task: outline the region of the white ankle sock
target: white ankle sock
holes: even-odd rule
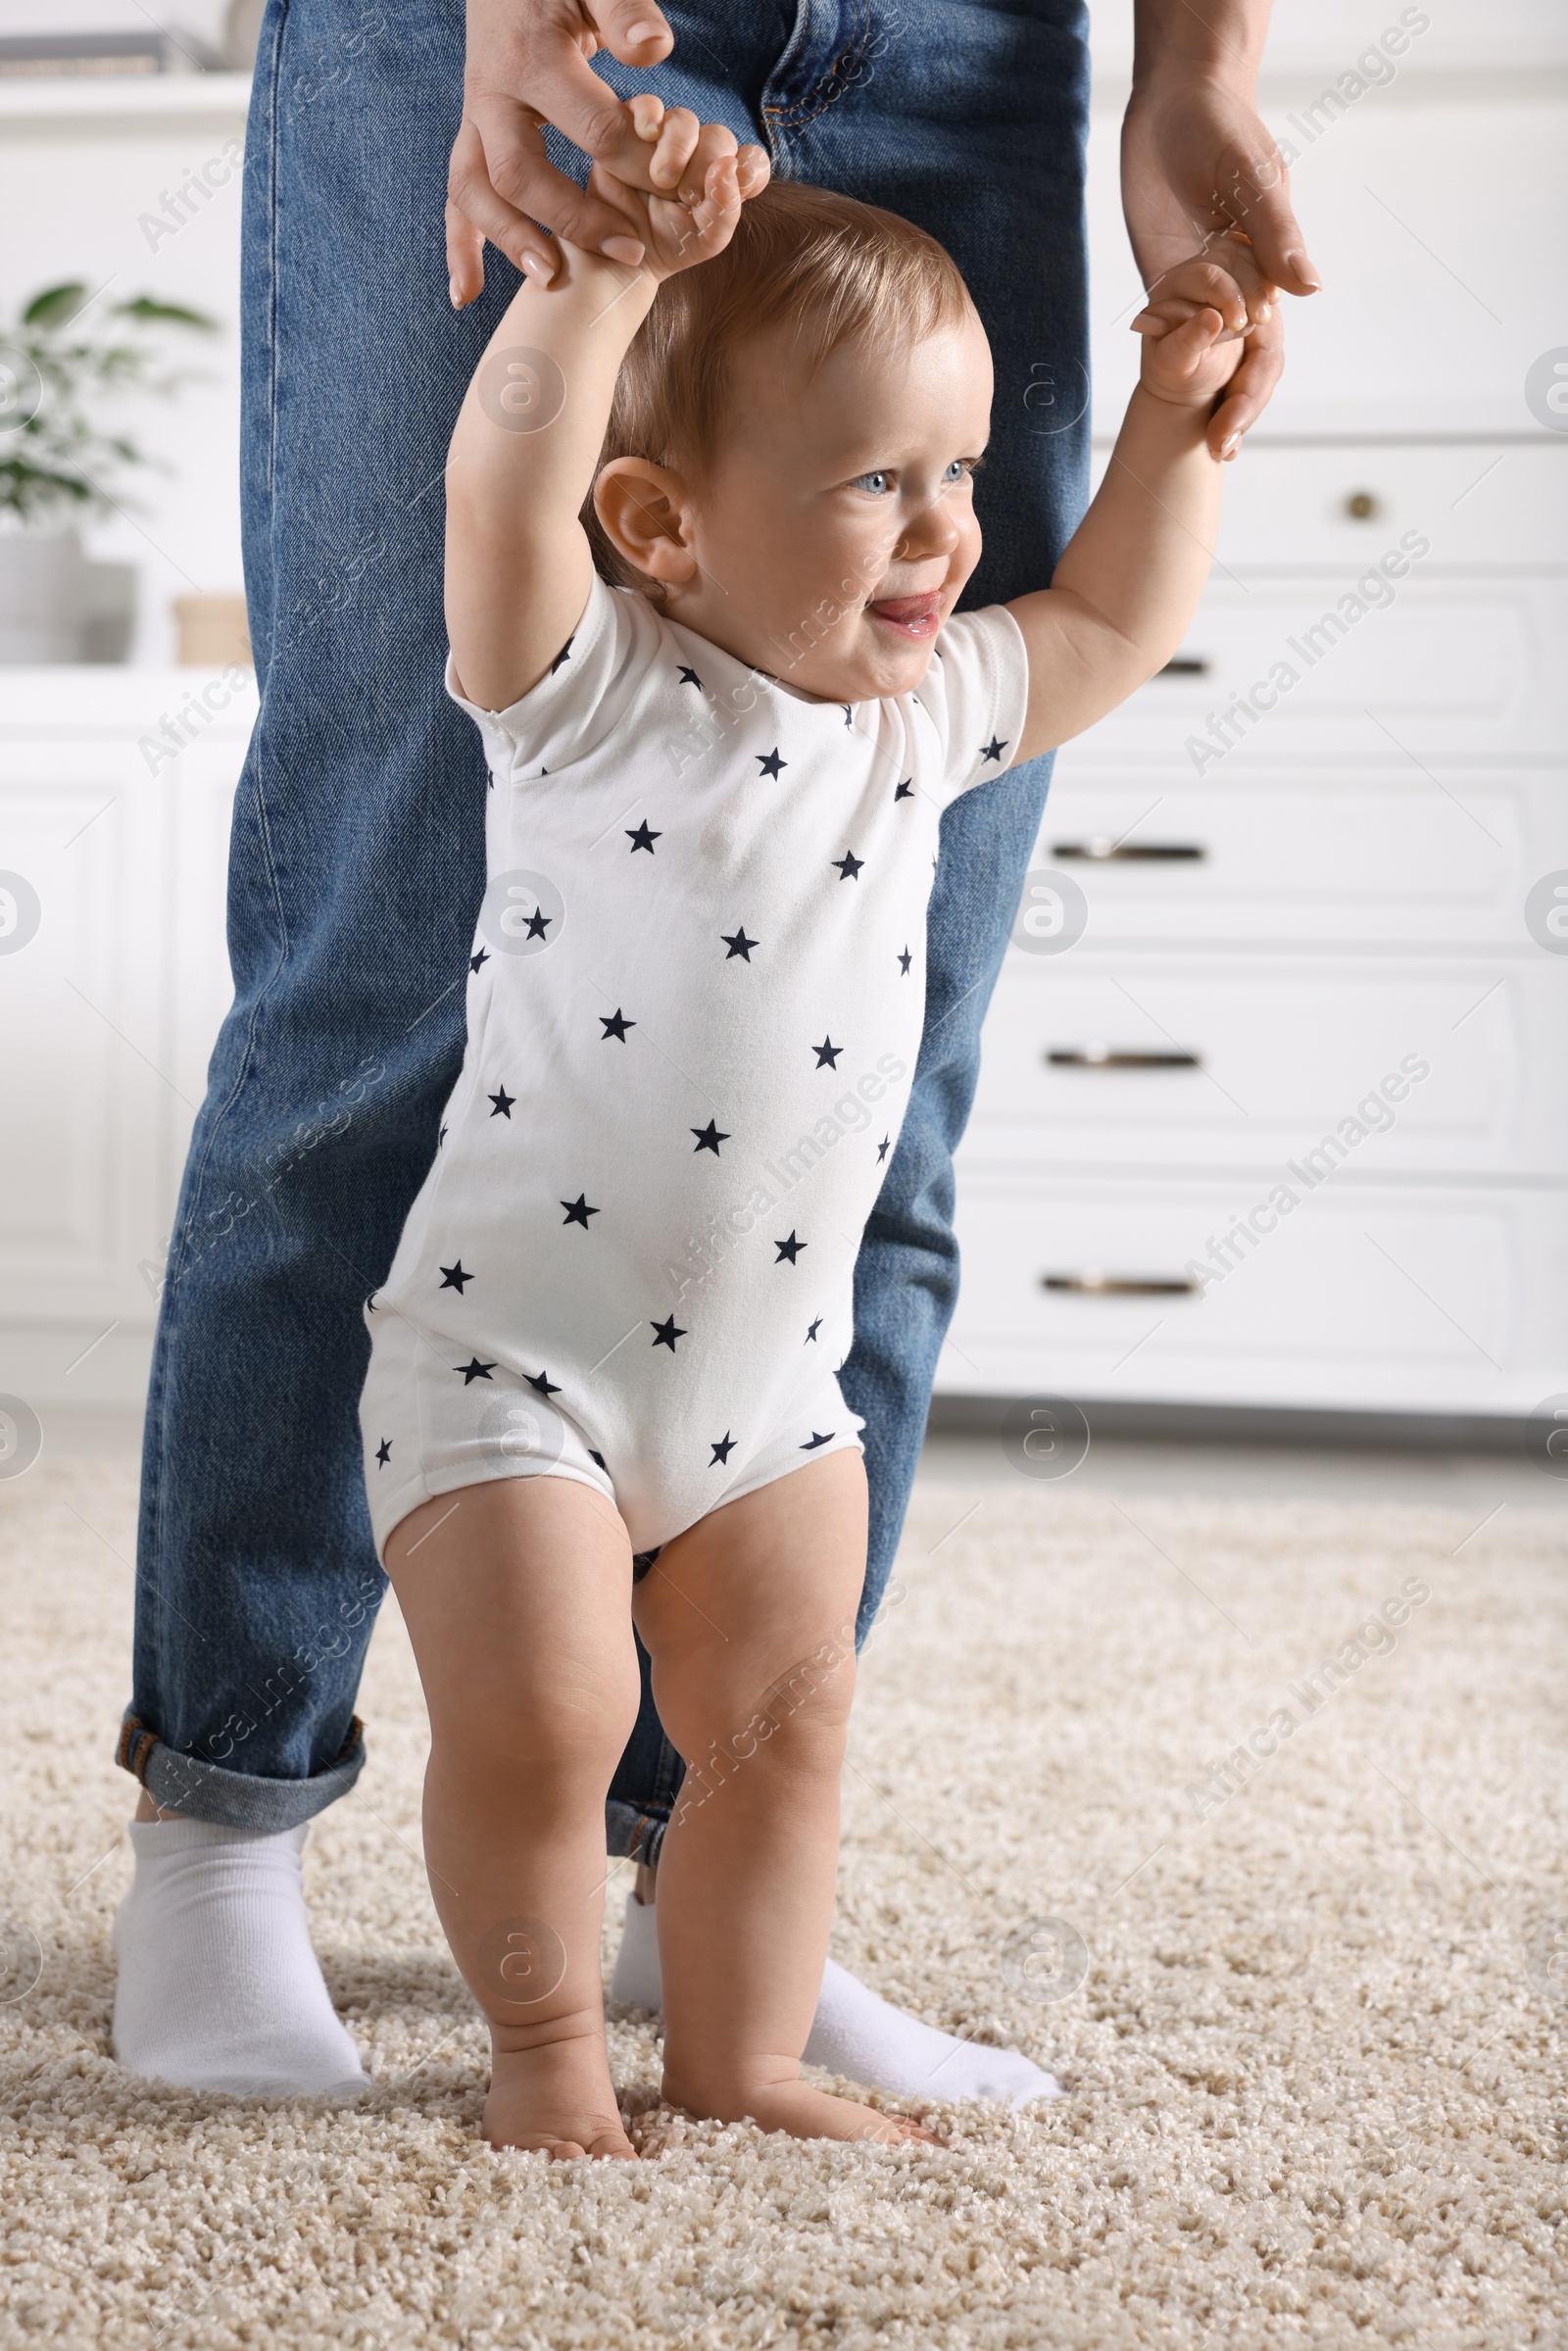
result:
[[[1015,2106],[1063,2094],[1058,2081],[1017,2051],[962,2040],[927,2026],[888,2003],[829,1957],[805,2059],[863,2084],[905,2097],[928,2096],[943,2101],[969,2098]],[[623,1933],[610,1990],[612,2001],[656,2011],[662,2005],[655,1907],[641,1903],[629,1896]]]
[[[136,1874],[114,1923],[118,1974],[113,2032],[114,2054],[128,2072],[183,2086],[240,2094],[351,2094],[368,2084],[358,2049],[334,2011],[311,1942],[302,1889],[301,1859],[309,1824],[270,1836],[185,1819],[129,1824]]]

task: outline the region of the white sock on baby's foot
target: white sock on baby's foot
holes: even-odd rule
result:
[[[805,2059],[859,2082],[899,2096],[956,2100],[969,2098],[1015,2106],[1063,2094],[1057,2079],[1016,2051],[963,2040],[931,2028],[890,2004],[829,1957]],[[654,1906],[630,1897],[610,1991],[613,2001],[657,2011],[662,2007],[662,1986]]]
[[[368,2085],[359,2051],[334,2011],[310,1937],[302,1888],[301,1860],[309,1824],[268,1836],[183,1819],[129,1824],[136,1872],[113,1929],[118,1971],[113,2032],[114,2055],[129,2073],[184,2086],[239,2094],[353,2094]]]

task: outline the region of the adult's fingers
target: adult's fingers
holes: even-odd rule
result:
[[[1207,425],[1206,441],[1211,453],[1218,458],[1234,458],[1245,434],[1264,411],[1282,375],[1285,366],[1283,321],[1277,312],[1269,320],[1249,337],[1243,357]]]
[[[598,250],[635,268],[642,256],[628,247],[639,240],[636,225],[600,193],[580,188],[548,161],[535,109],[491,93],[468,101],[465,117],[479,132],[487,187],[518,221],[540,222],[555,235],[585,250]],[[638,138],[628,117],[618,111],[621,129],[637,156],[637,173],[610,166],[613,177],[646,185],[647,160],[653,151]],[[466,212],[471,209],[455,188],[454,196]],[[543,243],[534,229],[533,243]]]
[[[586,11],[601,43],[623,64],[648,67],[666,56],[673,42],[670,28],[661,10],[646,0],[597,0]]]
[[[458,262],[466,265],[460,283],[471,283],[470,239],[480,241],[479,284],[482,288],[482,241],[489,240],[516,266],[548,284],[556,266],[550,240],[526,212],[507,200],[494,185],[486,145],[478,120],[466,118],[459,130],[449,168],[448,198],[448,257],[454,277],[459,276]],[[514,133],[532,139],[544,171],[550,171],[536,127],[519,123]],[[468,234],[455,255],[451,222],[454,213],[466,223]],[[624,234],[625,222],[613,215],[617,228]]]
[[[1215,196],[1216,208],[1247,233],[1262,274],[1284,290],[1302,297],[1320,289],[1322,278],[1307,255],[1305,238],[1291,205],[1287,170],[1270,140],[1266,153],[1251,145],[1230,144],[1220,159]]]
[[[483,236],[449,198],[446,207],[446,242],[451,299],[455,308],[461,310],[479,297],[484,287]]]
[[[613,0],[579,11],[575,6],[517,8],[517,0],[502,0],[511,18],[510,38],[498,39],[494,56],[476,55],[473,12],[470,8],[466,92],[469,102],[483,89],[514,95],[595,160],[634,186],[649,188],[648,153],[615,94],[592,69],[583,37],[585,19],[598,43],[628,65],[651,66],[668,52],[672,38],[661,11],[642,0]],[[552,218],[546,225],[568,235]],[[487,20],[494,0],[483,11]]]

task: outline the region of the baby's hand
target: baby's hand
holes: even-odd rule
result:
[[[1144,339],[1141,379],[1145,389],[1179,406],[1207,407],[1240,366],[1248,335],[1268,318],[1279,290],[1260,274],[1247,238],[1234,229],[1212,240],[1205,250],[1166,271],[1151,290],[1147,305],[1131,324]]]
[[[733,235],[743,202],[766,185],[771,171],[763,150],[753,143],[739,148],[733,134],[720,123],[702,124],[689,109],[664,109],[659,97],[644,91],[624,104],[637,137],[655,150],[648,161],[653,192],[631,187],[596,163],[589,175],[589,191],[612,204],[634,223],[634,233],[646,249],[642,268],[661,280],[723,251]]]

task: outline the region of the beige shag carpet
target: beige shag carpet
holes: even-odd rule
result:
[[[1478,1532],[1454,1512],[1115,1500],[1060,1484],[921,1490],[889,1612],[867,1657],[853,1742],[836,1953],[888,1994],[943,2028],[1012,2041],[1063,2070],[1071,2095],[1028,2116],[937,2108],[946,2152],[816,2146],[687,2124],[659,2110],[656,2032],[636,2014],[612,2023],[612,2055],[647,2162],[557,2169],[478,2142],[484,2036],[441,1941],[418,1860],[422,1709],[406,1641],[389,1600],[364,1690],[372,1757],[358,1791],[318,1823],[306,1867],[319,1951],[377,2084],[360,2110],[198,2097],[125,2079],[109,2058],[111,1915],[128,1876],[127,1784],[106,1759],[125,1689],[133,1481],[120,1463],[65,1463],[4,1488],[7,1991],[16,1994],[36,1935],[42,1975],[4,2007],[3,2342],[175,2351],[250,2346],[903,2346],[1228,2347],[1391,2343],[1420,2351],[1564,2344],[1568,1886],[1564,1886],[1563,1517],[1507,1507]],[[1411,1581],[1429,1592],[1389,1640],[1357,1631]],[[1254,1762],[1215,1769],[1249,1739]]]

